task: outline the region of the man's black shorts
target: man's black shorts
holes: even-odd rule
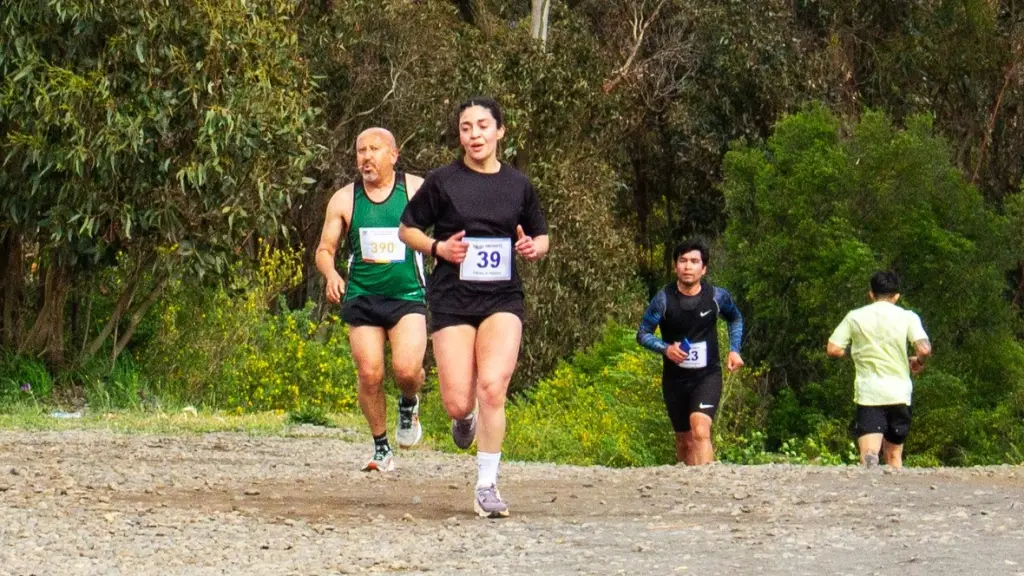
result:
[[[662,386],[664,399],[670,420],[675,432],[689,432],[691,428],[690,423],[690,414],[697,412],[702,413],[714,419],[721,397],[723,380],[721,371],[715,371],[695,379],[663,381]]]
[[[910,428],[912,414],[911,405],[899,404],[901,405],[869,406],[858,405],[853,427],[855,436],[859,438],[864,435],[881,433],[886,441],[892,444],[899,445],[904,443]]]
[[[426,315],[427,309],[425,303],[379,296],[367,295],[355,297],[343,303],[341,316],[343,321],[350,326],[371,326],[380,327],[386,330],[392,329],[407,314],[419,314]]]
[[[429,321],[428,332],[433,333],[445,328],[461,325],[469,325],[477,329],[485,319],[494,314],[502,312],[513,314],[523,321],[525,313],[522,299],[506,299],[504,300],[497,300],[492,304],[488,306],[486,312],[475,314],[462,314],[436,311],[432,310]]]

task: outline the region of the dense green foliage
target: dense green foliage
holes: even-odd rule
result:
[[[165,385],[164,397],[173,394],[178,401],[215,406],[237,411],[280,410],[328,410],[334,412],[350,410],[356,406],[356,374],[349,350],[346,327],[333,316],[318,320],[311,303],[302,309],[289,310],[281,297],[282,290],[297,283],[301,276],[301,259],[290,251],[270,251],[264,244],[255,270],[235,272],[232,285],[211,290],[196,290],[180,284],[171,287],[171,296],[160,309],[160,314],[149,328],[152,334],[139,360],[147,366],[146,372]],[[272,302],[277,304],[277,310],[267,309]]]
[[[845,311],[862,302],[869,273],[891,267],[904,278],[904,304],[922,314],[937,354],[917,384],[911,453],[922,463],[1021,461],[1024,384],[1021,313],[1024,302],[1024,131],[1024,10],[1012,3],[942,0],[889,3],[859,1],[579,0],[552,3],[544,42],[532,36],[529,1],[234,0],[136,1],[12,0],[0,16],[0,400],[141,408],[193,403],[233,410],[286,409],[318,421],[320,412],[353,409],[354,377],[344,329],[335,320],[313,261],[327,198],[355,176],[352,143],[361,130],[379,124],[392,130],[401,144],[400,168],[421,174],[456,157],[452,114],[457,103],[474,93],[492,95],[504,105],[509,129],[499,154],[534,181],[550,223],[553,251],[542,263],[523,267],[528,302],[524,346],[516,381],[509,450],[518,456],[625,465],[666,462],[670,445],[652,373],[658,359],[638,349],[628,335],[647,294],[670,278],[667,256],[680,237],[702,232],[715,243],[713,278],[734,292],[749,323],[743,356],[758,369],[730,379],[731,409],[722,410],[716,429],[722,459],[755,463],[779,456],[832,463],[848,459],[852,366],[824,358],[824,340]]]
[[[634,329],[609,323],[597,344],[574,355],[510,404],[507,409],[508,431],[502,453],[510,459],[619,467],[675,464],[674,437],[664,406],[660,384],[661,358],[636,346]],[[856,462],[857,456],[850,439],[834,442],[836,436],[826,429],[803,437],[787,436],[772,451],[762,429],[772,400],[759,385],[763,370],[751,368],[736,374],[724,374],[723,395],[713,433],[718,460],[741,464],[758,464],[775,462],[834,464]],[[426,397],[423,409],[425,428],[437,445],[454,451],[436,389]],[[720,338],[727,338],[724,324],[720,325]],[[728,351],[722,350],[722,362]]]
[[[911,437],[910,451],[948,462],[1000,461],[1024,440],[1020,416],[1024,414],[1024,350],[1013,334],[1020,323],[1005,296],[1005,272],[1012,266],[1011,235],[1006,218],[986,207],[979,193],[950,165],[948,148],[927,117],[910,117],[904,130],[895,129],[883,113],[869,112],[845,136],[839,120],[825,109],[816,107],[781,121],[763,147],[740,144],[725,157],[724,182],[729,226],[723,239],[729,256],[725,282],[737,293],[746,316],[753,355],[768,364],[772,389],[784,389],[768,429],[770,441],[774,430],[807,435],[832,421],[838,431],[851,408],[851,366],[825,360],[824,340],[848,310],[866,303],[867,278],[872,270],[891,269],[901,275],[903,303],[921,314],[937,355],[918,381],[914,408],[922,429]],[[1003,429],[998,440],[979,433],[979,428]]]
[[[132,1],[74,2],[24,1],[7,3],[2,23],[0,119],[4,134],[4,163],[0,175],[0,231],[3,241],[3,304],[0,324],[4,344],[28,353],[44,353],[52,367],[65,364],[66,301],[91,299],[101,273],[116,267],[122,279],[121,292],[106,327],[95,335],[88,324],[72,320],[73,340],[94,339],[81,349],[83,360],[99,351],[142,287],[135,313],[141,317],[171,281],[190,281],[209,272],[223,273],[253,234],[280,234],[284,213],[303,186],[303,172],[319,148],[313,137],[318,115],[311,105],[315,86],[301,57],[297,35],[289,24],[295,8],[291,2],[261,2],[250,5],[232,0],[141,3]],[[109,344],[118,352],[126,346],[138,321],[130,322],[121,340]],[[41,308],[24,293],[35,284],[44,290]],[[35,313],[32,327],[24,333],[22,306]]]

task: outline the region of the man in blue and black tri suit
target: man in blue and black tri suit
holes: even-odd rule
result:
[[[709,257],[707,243],[695,237],[680,244],[674,250],[676,281],[667,285],[656,294],[644,314],[636,339],[644,347],[663,356],[662,389],[669,417],[676,435],[676,460],[691,465],[709,464],[715,458],[711,438],[711,426],[722,394],[722,379],[717,332],[717,320],[720,316],[727,321],[730,351],[727,360],[727,370],[735,373],[744,363],[739,353],[743,331],[743,320],[729,293],[704,281]],[[661,338],[654,334],[656,328],[660,328]]]

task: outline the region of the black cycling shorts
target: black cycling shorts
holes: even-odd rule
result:
[[[419,314],[426,315],[427,309],[425,303],[372,295],[355,297],[343,303],[341,316],[343,321],[350,326],[356,327],[363,326],[376,326],[390,331],[406,314]]]
[[[721,398],[723,381],[721,371],[715,371],[698,378],[686,379],[663,380],[662,384],[663,396],[671,423],[675,432],[689,432],[691,428],[690,423],[690,415],[697,412],[705,414],[714,419]]]
[[[864,435],[881,433],[886,441],[892,444],[899,445],[903,444],[908,434],[912,417],[911,406],[904,404],[899,405],[869,406],[858,405],[853,426],[855,436],[859,438]]]

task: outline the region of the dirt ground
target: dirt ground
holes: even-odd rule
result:
[[[614,574],[777,574],[1024,575],[1024,470],[1020,467],[888,471],[840,467],[756,466],[665,467],[623,470],[503,462],[499,485],[513,513],[507,520],[477,519],[472,513],[473,457],[418,450],[401,452],[396,473],[385,475],[358,472],[368,454],[366,445],[326,436],[266,438],[234,434],[167,437],[77,430],[73,432],[0,432],[0,575],[148,574]]]

